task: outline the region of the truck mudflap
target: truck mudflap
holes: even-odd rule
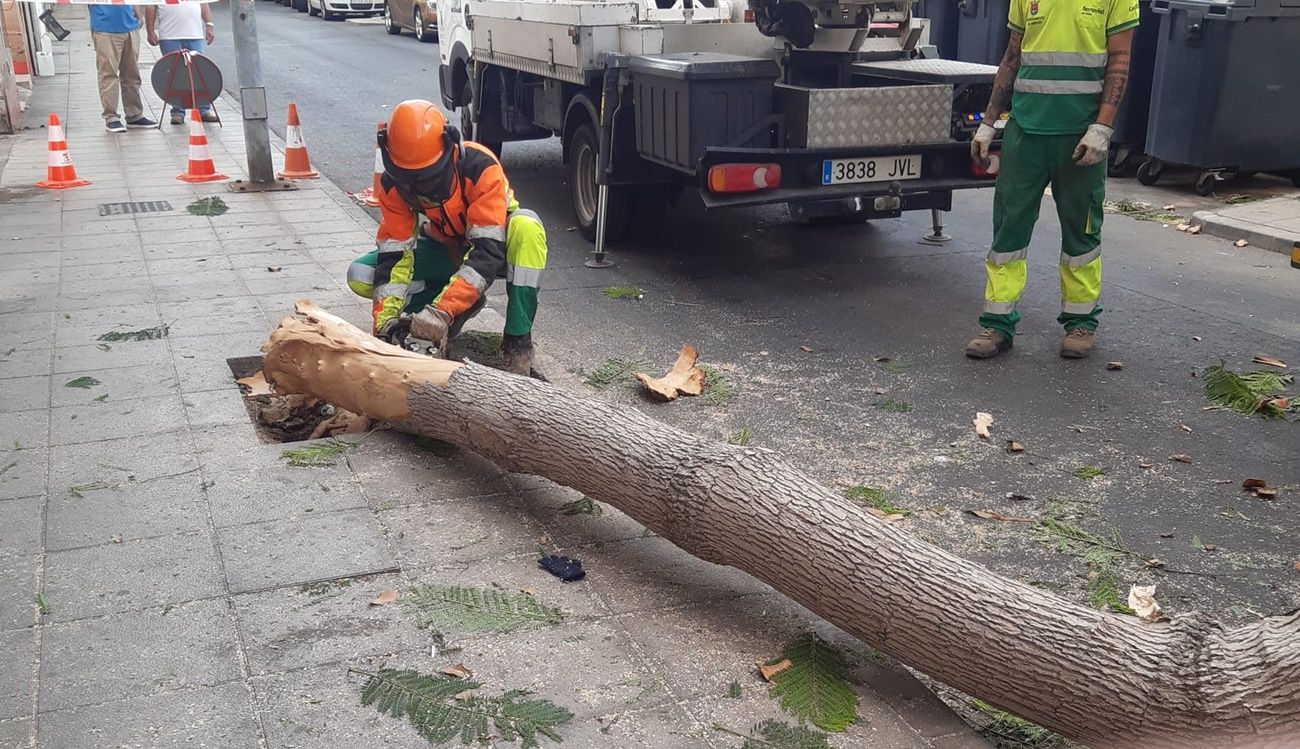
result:
[[[697,171],[702,201],[708,209],[781,203],[855,203],[865,212],[885,216],[908,210],[950,207],[951,191],[993,186],[995,176],[972,167],[968,143],[955,142],[925,145],[820,149],[772,149],[709,147]],[[768,167],[750,184],[745,184],[746,165],[777,165],[779,177]]]

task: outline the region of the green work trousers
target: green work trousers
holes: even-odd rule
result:
[[[541,274],[545,267],[547,252],[545,231],[536,214],[528,210],[521,209],[511,213],[506,234],[507,253],[506,286],[507,307],[504,334],[508,336],[522,336],[530,334],[537,310]],[[415,313],[432,303],[460,268],[462,251],[421,235],[414,250],[412,282],[409,287],[404,312]],[[371,300],[378,253],[376,249],[352,261],[347,273],[348,286],[354,293]]]
[[[1105,162],[1089,167],[1078,167],[1071,157],[1081,135],[1042,135],[1027,133],[1011,118],[1003,134],[1000,167],[996,182],[993,208],[994,238],[985,262],[986,276],[985,306],[978,324],[1012,338],[1020,316],[1017,306],[1027,280],[1027,253],[1045,189],[1050,185],[1062,232],[1059,268],[1062,309],[1057,321],[1068,330],[1076,328],[1096,330],[1101,286],[1100,232],[1102,227],[1106,168]]]

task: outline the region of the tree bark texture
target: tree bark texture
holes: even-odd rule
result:
[[[868,644],[937,679],[1091,747],[1113,747],[1300,747],[1300,611],[1229,630],[1197,615],[1154,624],[1091,609],[1006,577],[905,534],[810,478],[767,449],[725,444],[678,430],[633,410],[540,382],[475,365],[438,361],[389,346],[308,303],[299,303],[307,321],[287,319],[266,344],[264,370],[279,392],[308,393],[354,412],[389,421],[400,430],[455,443],[485,456],[510,471],[540,475],[618,508],[686,551],[704,560],[745,570]]]

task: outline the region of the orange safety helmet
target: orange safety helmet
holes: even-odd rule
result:
[[[454,189],[456,168],[455,153],[460,147],[460,134],[456,127],[449,125],[446,118],[435,104],[427,100],[414,99],[401,102],[394,108],[386,127],[379,130],[378,141],[386,173],[391,177],[406,200],[413,205],[446,202]]]
[[[427,100],[411,99],[399,103],[393,110],[388,122],[387,133],[388,153],[394,164],[402,169],[417,170],[430,166],[440,158],[446,149],[447,119],[435,104]]]

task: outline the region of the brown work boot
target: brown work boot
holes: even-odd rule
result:
[[[998,331],[990,328],[984,328],[977,336],[969,341],[965,349],[965,355],[971,358],[982,359],[991,358],[1011,349],[1013,344],[1012,339],[1005,336]]]
[[[533,356],[533,347],[530,333],[520,336],[504,335],[502,343],[502,370],[526,377],[530,376]]]
[[[1089,356],[1093,347],[1096,332],[1079,327],[1067,331],[1062,341],[1060,349],[1060,356],[1066,358],[1085,358]]]

